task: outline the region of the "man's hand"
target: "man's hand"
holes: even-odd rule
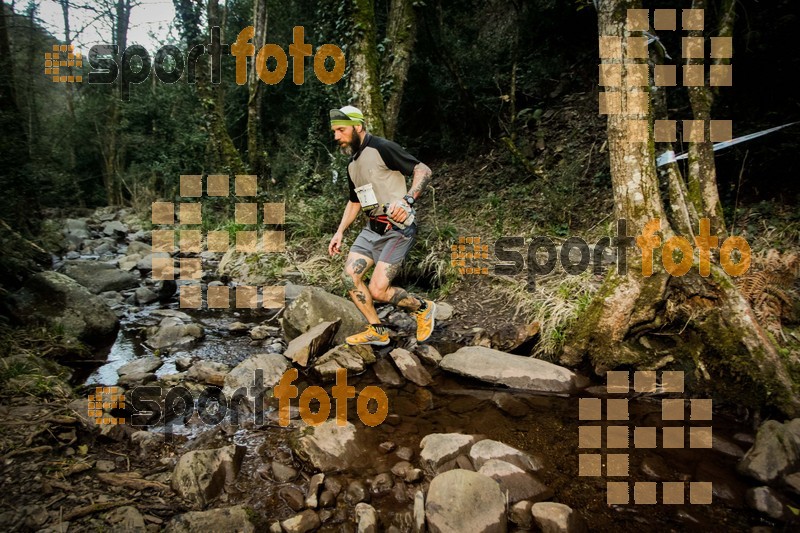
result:
[[[332,238],[329,244],[328,251],[331,256],[341,253],[341,243],[344,235],[340,232],[336,232]]]
[[[412,208],[402,199],[391,203],[387,211],[387,215],[393,220],[402,223],[407,219]]]

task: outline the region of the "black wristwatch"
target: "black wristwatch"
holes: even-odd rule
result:
[[[403,198],[407,203],[409,206],[413,206],[415,201],[414,197],[410,195],[405,195]]]

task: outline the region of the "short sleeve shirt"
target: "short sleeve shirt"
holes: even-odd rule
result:
[[[370,216],[376,216],[384,213],[383,205],[400,199],[407,194],[406,176],[413,174],[413,169],[419,162],[416,158],[409,154],[395,142],[367,134],[360,150],[352,156],[348,166],[349,186],[349,199],[353,202],[359,202],[355,189],[368,183],[372,184],[379,206],[371,211]]]

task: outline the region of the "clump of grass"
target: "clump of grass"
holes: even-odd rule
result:
[[[64,341],[61,336],[43,328],[33,328],[19,329],[3,328],[0,333],[0,397],[28,396],[51,399],[60,398],[68,398],[72,396],[72,389],[66,382],[69,376],[69,370],[43,358],[65,350]]]
[[[493,276],[493,287],[515,305],[515,318],[519,316],[526,322],[538,321],[540,325],[540,339],[534,350],[533,356],[553,361],[562,348],[566,340],[565,333],[577,317],[588,307],[598,287],[591,281],[592,275],[590,271],[577,275],[567,275],[557,273],[537,278],[535,287],[531,292],[523,280],[501,276]]]

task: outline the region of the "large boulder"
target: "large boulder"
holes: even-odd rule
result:
[[[440,368],[458,374],[490,383],[529,391],[560,393],[572,393],[578,389],[578,376],[566,368],[535,358],[519,356],[480,346],[467,346],[445,356],[440,364]]]
[[[342,471],[363,463],[363,446],[359,445],[355,426],[349,422],[342,426],[337,425],[337,420],[334,418],[312,428],[310,432],[299,439],[294,446],[297,453],[317,470],[323,472]]]
[[[172,488],[182,497],[192,501],[200,506],[204,506],[223,491],[225,486],[233,482],[237,476],[246,450],[245,446],[232,445],[217,449],[189,451],[181,457],[175,467],[172,477]]]
[[[784,424],[774,420],[765,421],[759,428],[754,445],[746,454],[738,466],[739,472],[752,477],[763,483],[768,484],[774,482],[782,475],[796,471],[800,465],[800,417]]]
[[[522,469],[531,472],[535,472],[543,468],[540,462],[523,452],[501,442],[489,439],[478,441],[470,450],[469,455],[475,467],[479,469],[488,461],[494,459],[501,460],[517,466]]]
[[[33,275],[21,289],[10,298],[10,310],[15,317],[26,325],[42,324],[52,328],[59,329],[89,345],[101,346],[114,339],[119,323],[118,318],[101,297],[93,294],[74,280],[60,273],[49,271]]]
[[[138,286],[138,280],[132,273],[121,270],[110,264],[104,262],[75,260],[67,261],[63,267],[63,273],[96,294],[108,291],[120,291]]]
[[[494,480],[475,472],[459,469],[455,469],[436,476],[431,482],[425,507],[428,528],[434,533],[505,533],[507,529],[506,514],[506,502],[498,484]]]
[[[249,519],[247,510],[241,506],[214,509],[206,511],[192,511],[175,516],[167,525],[165,531],[167,533],[192,533],[198,531],[205,531],[217,533],[252,533],[256,530]]]
[[[345,344],[346,337],[362,331],[366,328],[366,320],[353,303],[348,300],[329,293],[318,287],[306,287],[295,300],[288,305],[281,320],[287,339],[290,340],[296,337],[322,322],[341,320],[341,324],[333,340],[334,344]]]

